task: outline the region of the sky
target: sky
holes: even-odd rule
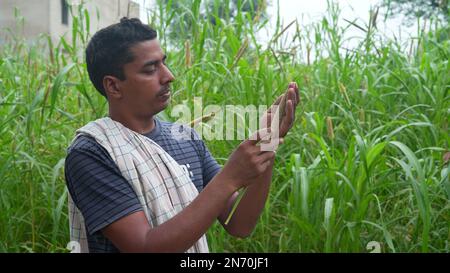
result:
[[[280,15],[284,23],[282,25],[286,26],[296,18],[301,25],[305,25],[320,20],[322,15],[326,13],[327,9],[327,0],[279,0]],[[349,24],[343,20],[344,18],[351,21],[357,19],[359,24],[367,23],[369,18],[369,10],[374,7],[380,4],[383,0],[333,0],[338,3],[341,9],[341,15],[339,21],[339,26],[345,26]],[[413,34],[417,27],[415,26],[407,27],[402,24],[402,17],[397,17],[383,22],[384,17],[379,13],[378,20],[378,30],[382,32],[385,36],[391,38],[395,36],[403,40]],[[276,24],[277,4],[278,0],[270,0],[271,4],[267,11],[271,19],[267,28],[259,33],[259,40],[262,42],[268,41],[274,34],[274,29]],[[349,29],[348,35],[362,35],[361,31],[353,27]],[[142,8],[144,4],[151,5],[155,0],[133,0],[140,3]],[[293,27],[284,35],[292,35]],[[144,20],[145,11],[142,9],[141,14]]]
[[[321,17],[327,10],[327,0],[279,0],[280,15],[285,21],[285,26],[295,19],[304,24],[307,24],[321,19]],[[339,5],[341,9],[340,25],[347,24],[343,19],[345,19],[352,21],[358,18],[358,22],[363,22],[368,23],[370,9],[375,7],[381,3],[381,0],[335,0]],[[379,26],[378,24],[379,30],[384,32],[389,37],[399,34],[399,28],[401,27],[402,34],[408,35],[414,30],[414,26],[410,27],[405,27],[402,23],[402,17],[398,17],[390,19],[385,23],[382,22],[384,18],[379,15],[378,18]],[[268,13],[273,15],[272,22],[274,25],[275,23],[277,7],[275,0],[273,3],[268,9]]]

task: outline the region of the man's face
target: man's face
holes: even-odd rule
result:
[[[125,108],[136,116],[147,117],[158,113],[166,108],[170,100],[170,84],[175,78],[165,64],[165,56],[157,40],[153,39],[139,43],[131,47],[130,50],[134,57],[134,61],[123,66],[123,70],[126,80],[118,82],[123,95],[121,102]]]

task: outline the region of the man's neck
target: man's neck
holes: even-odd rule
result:
[[[141,117],[129,116],[113,111],[110,108],[109,113],[109,117],[113,120],[119,122],[126,127],[138,133],[142,134],[146,134],[151,132],[155,127],[155,125],[154,116],[146,117],[145,118]]]

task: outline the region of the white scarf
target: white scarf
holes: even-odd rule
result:
[[[134,190],[144,210],[146,216],[151,227],[155,227],[167,221],[180,212],[192,202],[199,193],[189,177],[175,160],[156,143],[152,140],[127,128],[120,123],[106,117],[91,122],[76,131],[76,136],[74,140],[81,135],[87,135],[93,137],[99,144],[105,148],[123,175]],[[69,220],[71,241],[79,242],[80,252],[89,252],[83,216],[73,202],[69,193]],[[206,236],[204,235],[186,252],[198,252],[205,253],[209,252]]]

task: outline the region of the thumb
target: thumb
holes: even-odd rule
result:
[[[268,139],[270,137],[271,133],[271,129],[269,128],[264,128],[257,131],[245,141],[246,144],[255,145],[260,141],[266,138]]]

